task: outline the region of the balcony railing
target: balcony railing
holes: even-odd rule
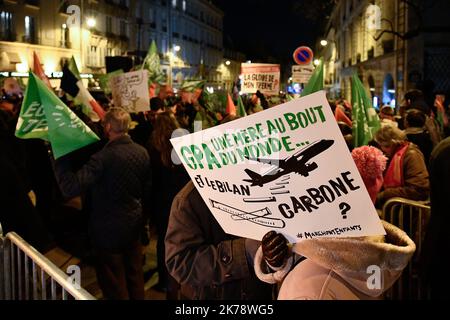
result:
[[[60,47],[68,49],[71,49],[72,47],[72,43],[69,41],[60,41]]]
[[[15,33],[8,31],[4,32],[1,32],[0,35],[0,40],[3,41],[8,41],[13,42],[17,40],[17,35]]]
[[[110,31],[107,31],[105,34],[106,37],[109,38],[115,39],[117,36],[116,34]]]
[[[39,44],[39,38],[35,36],[28,36],[24,35],[23,37],[22,35],[22,42],[26,43],[35,44]]]
[[[40,7],[40,0],[26,0],[24,1],[25,5],[35,6],[36,7]]]

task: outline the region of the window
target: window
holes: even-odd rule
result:
[[[182,3],[182,10],[185,11],[186,11],[186,0],[183,0]]]
[[[162,39],[161,42],[161,50],[164,54],[167,50],[167,41],[166,39]]]
[[[172,0],[172,7],[175,8],[176,8],[177,4],[177,0]]]
[[[11,41],[15,41],[14,31],[13,24],[13,17],[12,13],[4,11],[0,11],[0,39],[2,40]]]
[[[127,29],[126,24],[124,20],[120,20],[120,35],[123,36],[127,36]]]
[[[175,16],[173,19],[172,17],[172,30],[174,33],[178,33],[178,21]]]
[[[88,54],[88,62],[87,62],[89,66],[97,66],[98,64],[97,46],[90,46]]]
[[[70,41],[69,43],[69,38],[70,34],[68,26],[65,24],[64,23],[61,27],[61,47],[66,48],[71,48]]]
[[[162,31],[167,32],[167,18],[168,17],[164,16],[162,18]]]
[[[24,42],[32,43],[36,43],[35,32],[35,18],[31,16],[25,16],[25,29]]]
[[[106,55],[109,56],[113,56],[113,49],[111,47],[107,47],[106,50]]]
[[[106,16],[106,32],[108,33],[112,33],[112,17],[110,16]]]
[[[149,8],[149,22],[155,22],[155,12],[153,8]]]

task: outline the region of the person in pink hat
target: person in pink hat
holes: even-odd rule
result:
[[[262,239],[262,244],[255,255],[255,273],[262,281],[274,284],[282,283],[278,294],[278,300],[359,300],[380,299],[385,291],[393,285],[409,262],[417,247],[404,231],[386,222],[382,221],[387,236],[369,237],[357,237],[339,238],[327,237],[300,241],[292,247],[293,255],[289,254],[290,249],[284,236],[273,231],[268,232]],[[386,166],[386,158],[381,151],[373,147],[365,146],[353,150],[352,155],[359,170],[372,201],[375,201],[377,194],[383,183],[383,172]],[[371,282],[372,271],[373,265],[380,269],[380,281]],[[301,261],[292,268],[294,260]]]

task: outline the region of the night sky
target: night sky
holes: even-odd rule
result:
[[[306,19],[299,5],[306,4],[313,5],[313,0],[212,0],[216,5],[224,11],[224,46],[244,53],[252,62],[276,62],[291,61],[293,52],[299,45],[307,45],[314,49],[315,38],[320,35],[326,18],[318,19],[314,21]]]

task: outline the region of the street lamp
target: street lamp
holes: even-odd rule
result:
[[[328,41],[324,39],[325,40],[321,40],[320,42],[321,46],[325,47],[326,46],[328,45]]]
[[[86,23],[89,28],[94,28],[96,25],[96,20],[93,18],[88,18],[86,22]]]
[[[181,46],[177,45],[174,45],[173,48],[174,53],[170,50],[168,53],[169,63],[169,74],[168,81],[170,86],[174,85],[173,84],[173,74],[172,76],[173,70],[173,65],[176,55],[176,53],[181,51]]]
[[[314,61],[314,65],[316,66],[320,65],[320,60],[319,59],[315,59]]]
[[[231,63],[228,59],[225,63],[228,67]]]

